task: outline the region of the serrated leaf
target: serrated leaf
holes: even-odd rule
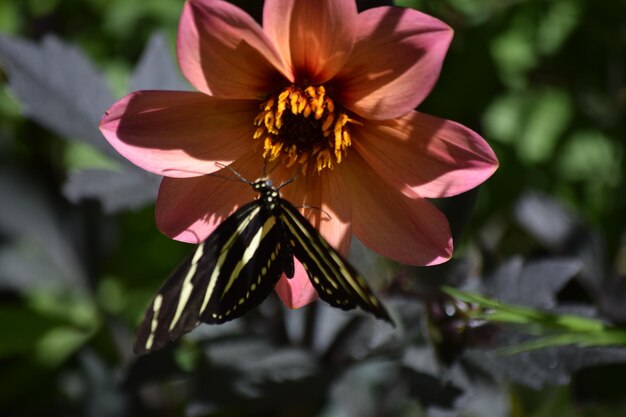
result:
[[[115,171],[103,169],[89,169],[70,172],[68,178],[63,186],[63,193],[70,201],[77,203],[84,199],[94,199],[100,202],[105,212],[112,213],[131,209],[138,209],[155,201],[161,177],[138,169],[125,169],[121,171]]]
[[[84,141],[104,153],[117,159],[121,158],[103,138],[98,129],[98,124],[101,117],[113,101],[110,91],[101,75],[94,68],[88,59],[76,48],[51,35],[46,37],[38,44],[22,39],[0,35],[0,61],[8,74],[10,88],[23,105],[25,115],[67,139]]]
[[[86,396],[85,403],[84,415],[91,417],[123,416],[129,414],[129,395],[120,387],[119,380],[119,376],[116,368],[112,368],[101,356],[97,356],[94,351],[85,349],[78,354],[78,361],[81,366],[81,374]]]
[[[401,377],[406,379],[408,388],[408,393],[411,398],[419,401],[424,408],[435,407],[443,409],[452,409],[463,392],[456,384],[460,381],[455,380],[454,385],[449,381],[442,380],[440,373],[439,363],[433,350],[425,346],[420,347],[414,346],[409,346],[405,349],[400,370]]]
[[[616,276],[607,283],[602,289],[602,293],[600,297],[601,310],[612,321],[620,324],[626,326],[626,303],[623,301],[626,300],[626,276]]]
[[[40,123],[66,139],[83,141],[119,163],[119,170],[91,169],[71,172],[63,190],[67,198],[76,203],[86,197],[99,200],[107,212],[138,208],[154,201],[158,190],[159,178],[132,165],[115,151],[102,136],[98,128],[100,118],[114,101],[103,77],[93,67],[89,60],[77,49],[52,36],[46,37],[39,45],[22,39],[0,35],[0,59],[7,70],[11,89],[21,102],[24,108],[25,115]],[[163,75],[165,84],[172,86],[176,84],[175,77],[180,83],[180,76],[175,73],[172,61],[166,53],[164,42],[157,35],[134,77],[136,83],[145,85],[156,82]]]
[[[523,195],[518,201],[515,208],[515,218],[525,229],[551,249],[558,250],[562,250],[567,244],[568,240],[576,231],[580,226],[580,222],[567,210],[560,204],[550,196],[536,192],[530,192]]]
[[[520,258],[515,258],[501,266],[485,284],[485,289],[488,294],[505,303],[519,304],[531,307],[548,309],[556,306],[556,293],[573,277],[581,270],[582,266],[581,262],[575,259],[549,259],[529,262],[525,264]]]
[[[130,84],[130,91],[143,90],[190,90],[190,86],[184,81],[179,70],[174,62],[172,53],[168,47],[166,38],[162,33],[156,32],[151,37],[131,77]]]
[[[141,170],[125,161],[117,170],[97,169],[86,169],[70,172],[67,180],[63,187],[64,195],[71,201],[76,203],[84,199],[94,199],[100,202],[105,212],[112,213],[121,211],[138,209],[155,201],[160,181],[160,176]],[[184,82],[174,62],[164,36],[157,32],[151,38],[131,78],[131,90],[151,89],[170,90],[188,90],[189,86]],[[100,139],[106,143],[105,138]]]
[[[247,410],[276,410],[277,404],[284,409],[315,407],[319,402],[328,383],[329,374],[320,372],[319,365],[308,351],[296,348],[275,346],[261,339],[247,337],[222,340],[213,340],[207,347],[206,352],[212,366],[200,375],[196,382],[207,392],[212,393],[193,406],[197,410],[207,405],[206,400],[210,401],[209,406],[235,407]]]
[[[0,170],[0,195],[9,196],[0,205],[0,231],[11,239],[11,244],[3,247],[0,251],[0,286],[23,292],[27,292],[34,289],[45,289],[49,291],[86,290],[86,279],[82,265],[74,249],[67,238],[67,231],[61,229],[60,220],[53,215],[54,211],[38,186],[34,184],[16,171],[4,168]]]
[[[523,352],[515,355],[507,355],[498,350],[484,351],[473,350],[466,353],[466,357],[475,365],[493,375],[498,379],[508,379],[528,386],[535,389],[540,389],[547,385],[561,385],[569,383],[573,372],[584,368],[615,363],[626,363],[626,348],[616,347],[603,347],[581,348],[573,346],[555,346],[547,348]],[[502,333],[500,343],[504,345],[520,345],[529,339],[525,336],[509,333]]]
[[[253,382],[285,380],[298,380],[315,373],[314,359],[303,350],[287,348],[279,349],[269,345],[265,341],[246,339],[232,340],[222,343],[214,343],[207,347],[207,354],[210,359],[221,365],[235,368],[247,374]]]
[[[376,415],[375,410],[380,411],[383,393],[381,389],[390,377],[394,377],[397,383],[398,366],[388,361],[363,361],[348,369],[338,378],[330,388],[330,406],[328,415],[336,415],[350,417]],[[405,401],[409,398],[405,392],[400,392],[396,401]]]
[[[601,293],[605,277],[604,250],[603,242],[600,236],[592,231],[573,213],[549,195],[538,192],[524,193],[515,206],[515,219],[520,225],[549,250],[559,254],[579,259],[582,264],[582,269],[578,279],[587,289],[596,295]]]
[[[425,408],[433,407],[449,409],[454,407],[455,402],[461,395],[463,391],[454,385],[448,382],[442,382],[438,376],[420,372],[408,367],[403,367],[402,370],[403,375],[407,380],[409,391],[409,395],[413,398],[417,399]]]

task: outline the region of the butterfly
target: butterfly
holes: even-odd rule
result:
[[[239,317],[262,302],[271,292],[283,273],[289,278],[294,277],[294,256],[301,263],[320,298],[332,306],[345,310],[353,309],[357,306],[379,318],[394,324],[387,311],[365,281],[339,253],[335,251],[294,206],[280,196],[279,190],[294,179],[288,180],[276,188],[268,177],[249,182],[233,170],[240,179],[248,184],[259,194],[258,198],[242,206],[219,225],[214,231],[170,276],[161,288],[148,308],[138,329],[134,351],[141,354],[159,349],[202,323],[219,324]]]

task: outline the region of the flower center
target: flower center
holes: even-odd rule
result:
[[[281,157],[288,168],[300,163],[302,174],[306,173],[310,161],[318,172],[326,168],[333,168],[333,162],[339,164],[351,145],[351,141],[348,123],[359,123],[349,117],[345,112],[337,108],[333,100],[327,94],[324,86],[310,86],[303,88],[292,85],[285,88],[276,96],[271,97],[260,105],[261,110],[253,122],[257,127],[254,135],[254,139],[263,139],[263,157],[271,161]]]

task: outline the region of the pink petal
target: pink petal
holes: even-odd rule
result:
[[[274,42],[287,62],[290,63],[298,82],[304,82],[308,84],[321,84],[333,77],[343,66],[346,62],[352,49],[355,37],[357,12],[355,0],[318,0],[312,1],[290,0],[266,0],[264,7],[263,24],[263,29]]]
[[[351,152],[340,167],[351,200],[354,234],[368,247],[381,255],[402,263],[414,265],[434,265],[444,262],[450,258],[452,253],[452,239],[447,219],[438,209],[424,199],[416,195],[409,197],[377,175],[376,171],[356,152]]]
[[[190,243],[198,243],[204,241],[215,229],[218,225],[240,207],[256,198],[258,194],[252,190],[249,184],[227,180],[223,177],[234,178],[233,174],[225,168],[211,176],[202,176],[191,178],[164,178],[161,184],[155,210],[155,221],[160,231],[173,239]],[[246,178],[256,178],[262,170],[262,159],[260,155],[250,153],[230,165]]]
[[[318,298],[317,292],[312,285],[306,272],[298,260],[294,258],[294,264],[295,270],[294,277],[290,279],[283,274],[275,287],[275,291],[281,300],[288,308],[295,309],[300,308],[314,301]]]
[[[202,92],[220,97],[239,98],[263,98],[268,94],[277,89],[280,83],[286,79],[291,79],[291,75],[284,65],[280,56],[259,25],[246,13],[232,4],[219,0],[189,0],[185,4],[180,21],[177,46],[179,64],[183,73],[190,83]]]
[[[374,170],[389,182],[407,186],[414,192],[424,197],[436,198],[453,196],[473,188],[482,183],[494,173],[498,166],[498,161],[493,151],[482,137],[468,128],[457,123],[418,112],[413,112],[399,119],[380,122],[369,121],[364,126],[355,126],[353,134],[356,139],[354,143],[355,148]]]
[[[347,107],[363,117],[379,120],[391,119],[405,114],[419,105],[430,92],[437,80],[448,48],[453,36],[453,30],[440,20],[414,10],[394,7],[380,7],[368,10],[358,15],[357,38],[350,60],[337,77],[337,89],[339,100]]]
[[[100,123],[100,129],[105,137],[117,151],[132,162],[144,169],[164,176],[177,177],[192,177],[216,171],[215,162],[227,164],[241,156],[255,143],[253,138],[254,128],[253,121],[258,109],[258,102],[250,100],[236,100],[218,99],[194,92],[156,91],[140,91],[131,94],[118,101],[106,112]]]

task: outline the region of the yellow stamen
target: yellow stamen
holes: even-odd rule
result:
[[[334,114],[330,112],[324,121],[321,127],[324,133],[324,136],[328,136],[329,132],[328,131],[330,127],[334,120]]]
[[[311,104],[312,103],[306,103],[306,105],[303,112],[304,117],[307,118],[309,117],[312,111]]]
[[[253,135],[254,139],[265,138],[262,145],[264,157],[272,161],[282,155],[284,164],[289,168],[299,164],[304,175],[312,157],[315,161],[313,169],[319,172],[326,168],[334,169],[334,160],[338,165],[343,160],[352,142],[349,130],[349,124],[361,124],[356,120],[351,119],[346,112],[336,108],[334,101],[328,95],[324,86],[310,86],[303,88],[293,85],[285,88],[276,96],[271,97],[260,106],[260,112],[254,119],[254,123],[257,127]]]
[[[270,98],[265,104],[264,109],[264,111],[269,111],[274,105],[274,98]]]
[[[266,112],[264,119],[264,123],[268,131],[275,134],[279,132],[274,128],[274,126],[275,118],[273,113],[269,112],[267,114]]]

